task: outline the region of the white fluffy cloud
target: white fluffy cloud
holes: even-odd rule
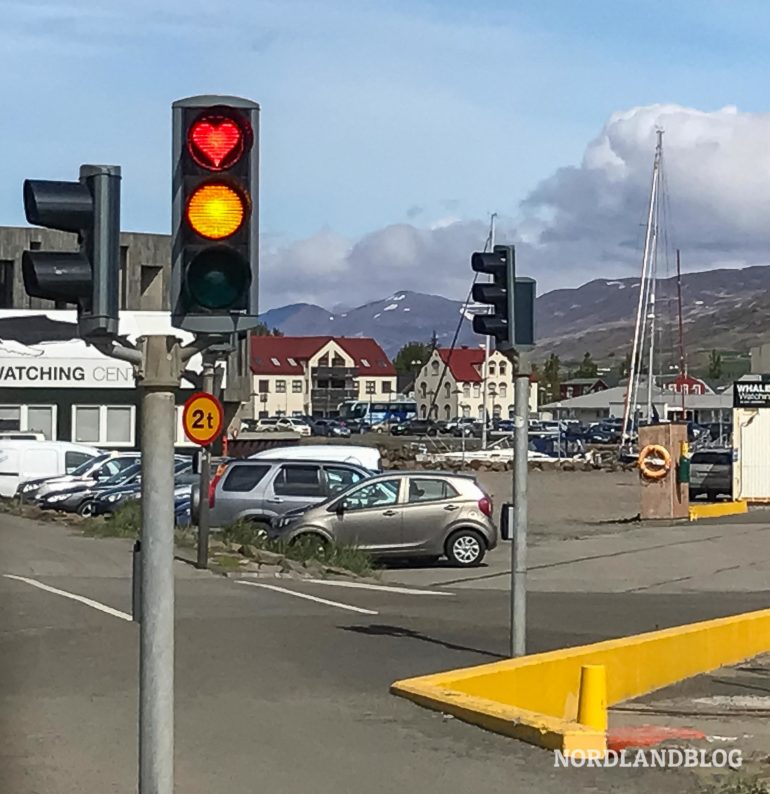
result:
[[[687,270],[770,263],[770,114],[743,113],[730,106],[711,113],[674,105],[655,105],[614,113],[596,138],[588,144],[580,165],[561,168],[537,185],[510,219],[499,224],[499,239],[517,241],[519,270],[538,279],[540,291],[577,285],[591,278],[630,275],[638,271],[657,129],[663,129],[666,229],[670,246],[681,248]],[[378,298],[398,289],[415,289],[460,298],[466,295],[470,281],[469,254],[482,245],[487,233],[487,220],[456,220],[448,218],[421,228],[406,223],[387,226],[352,243],[327,232],[281,249],[267,250],[263,261],[264,306],[296,301],[350,304]]]

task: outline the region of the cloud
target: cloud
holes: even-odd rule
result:
[[[659,254],[659,274],[670,275],[674,247],[680,247],[686,270],[770,264],[770,114],[742,113],[732,106],[710,112],[674,105],[652,105],[614,113],[586,148],[579,165],[562,167],[536,185],[522,203],[516,218],[499,218],[497,241],[516,242],[519,273],[537,278],[539,292],[578,285],[590,279],[634,275],[640,268],[657,128],[663,130],[663,207],[660,220],[661,238],[668,246]],[[329,240],[329,232],[266,254],[263,278],[266,305],[280,305],[292,294],[317,303],[361,303],[404,288],[464,299],[471,283],[470,254],[482,247],[487,234],[488,221],[450,218],[425,221],[427,229],[408,224],[394,224],[368,234],[356,241]]]

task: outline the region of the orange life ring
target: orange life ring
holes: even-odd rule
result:
[[[663,478],[670,471],[672,463],[672,459],[670,454],[664,446],[657,444],[651,444],[644,447],[639,455],[638,464],[641,471],[642,475],[649,479],[655,480]],[[662,464],[659,462],[662,458]]]

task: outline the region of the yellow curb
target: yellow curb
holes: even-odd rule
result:
[[[578,647],[559,650],[399,681],[391,685],[391,692],[424,706],[444,712],[484,728],[567,754],[577,750],[607,752],[601,712],[610,706],[728,664],[733,664],[770,650],[770,609],[766,609]],[[602,671],[583,672],[587,666],[602,666]],[[578,722],[581,716],[589,725]]]
[[[712,518],[733,515],[744,514],[748,512],[748,503],[744,500],[735,500],[735,501],[712,503],[714,504],[691,504],[689,507],[689,520],[694,521],[703,518]]]

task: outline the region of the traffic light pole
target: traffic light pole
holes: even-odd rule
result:
[[[512,489],[513,493],[513,503],[509,517],[509,525],[512,529],[511,552],[511,656],[516,657],[526,655],[527,544],[528,524],[528,436],[530,373],[529,356],[525,353],[519,352],[514,385],[514,427],[514,452]]]

